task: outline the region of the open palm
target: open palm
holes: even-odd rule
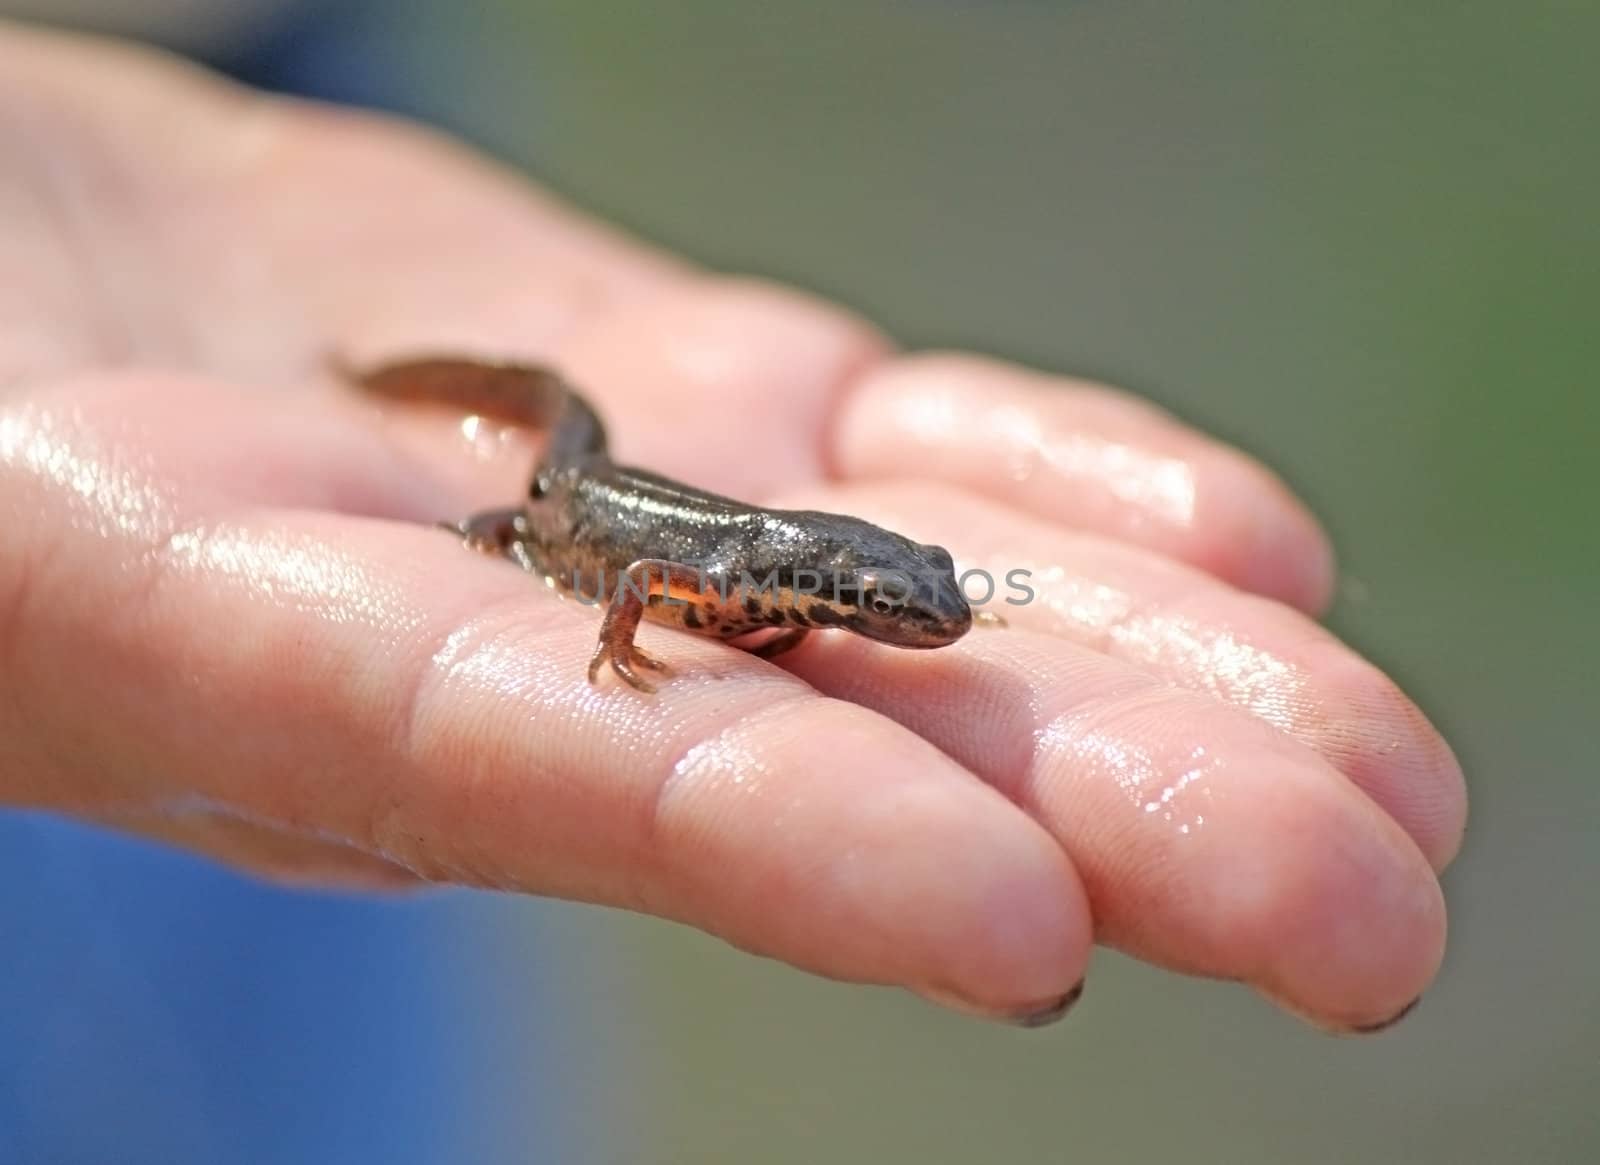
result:
[[[292,881],[379,886],[443,880],[609,903],[675,918],[824,975],[904,985],[955,1007],[1018,1018],[1046,1014],[1081,981],[1094,940],[1185,972],[1242,980],[1321,1025],[1348,1030],[1386,1021],[1424,990],[1441,958],[1446,922],[1436,874],[1454,855],[1466,811],[1460,773],[1446,744],[1392,683],[1301,614],[1326,602],[1332,561],[1315,523],[1268,472],[1133,398],[963,355],[896,356],[870,327],[823,303],[768,285],[712,277],[597,226],[446,142],[394,122],[247,94],[148,53],[10,29],[0,38],[0,506],[0,798],[117,824]],[[618,457],[745,500],[850,512],[953,550],[960,567],[1031,571],[1034,602],[1001,608],[1009,624],[935,652],[904,652],[833,634],[770,663],[710,641],[647,627],[640,642],[673,667],[656,697],[584,678],[599,619],[424,524],[518,499],[534,454],[530,435],[359,399],[323,371],[330,350],[364,361],[440,349],[555,363],[606,416]]]

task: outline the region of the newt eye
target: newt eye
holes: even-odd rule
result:
[[[545,496],[548,489],[548,483],[542,474],[535,476],[530,484],[528,495],[531,500],[538,500]]]
[[[879,615],[884,616],[892,614],[896,609],[898,604],[886,596],[876,591],[868,592],[866,601],[870,610]]]
[[[862,571],[859,576],[861,606],[880,616],[889,616],[905,606],[913,592],[913,584],[909,575],[901,570],[887,570],[872,569]]]

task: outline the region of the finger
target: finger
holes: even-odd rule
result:
[[[0,554],[5,651],[7,780],[30,782],[13,797],[60,809],[197,796],[265,824],[349,844],[421,876],[609,902],[688,921],[738,944],[832,976],[901,984],[989,1012],[1044,1010],[1081,978],[1091,934],[1081,885],[1051,836],[962,767],[879,715],[816,695],[789,675],[724,646],[648,628],[642,644],[674,667],[652,700],[616,684],[596,689],[583,676],[598,625],[593,610],[551,598],[513,568],[469,554],[437,532],[323,513],[244,508],[204,493],[218,445],[257,466],[309,471],[310,457],[259,432],[247,407],[231,429],[205,415],[152,430],[136,461],[127,459],[116,413],[170,406],[180,387],[81,384],[0,418],[0,451],[15,529]],[[405,473],[375,433],[371,460],[357,476]]]
[[[572,211],[515,176],[434,134],[392,119],[256,94],[166,55],[120,43],[0,25],[0,147],[9,161],[0,196],[0,268],[21,274],[0,284],[0,379],[39,376],[85,364],[123,362],[196,368],[254,383],[275,383],[316,366],[332,338],[382,351],[425,342],[538,356],[576,323],[689,278],[687,266]]]
[[[0,336],[27,337],[28,353],[0,351],[0,376],[41,378],[50,371],[111,359],[198,369],[277,389],[313,382],[347,397],[351,389],[324,375],[330,348],[360,364],[428,350],[552,361],[597,400],[620,455],[713,488],[753,496],[820,473],[831,410],[844,384],[885,351],[885,340],[863,322],[809,297],[752,282],[698,279],[686,266],[565,209],[535,188],[420,129],[378,117],[267,98],[139,50],[14,31],[0,34],[0,139],[15,143],[18,175],[54,174],[62,189],[20,190],[0,236],[0,256],[15,250],[28,279],[0,302]],[[431,432],[440,472],[458,484],[503,485],[505,464],[526,472],[527,442],[476,421],[471,430],[405,419],[395,429]],[[67,279],[82,257],[105,263],[115,279]],[[104,199],[63,221],[58,204],[85,189]],[[132,350],[106,350],[102,336],[127,333],[131,314],[138,334]],[[180,119],[184,133],[151,139],[149,127]],[[122,294],[85,299],[109,286]],[[733,423],[749,435],[732,442]]]
[[[1254,718],[1205,696],[1169,685],[1133,666],[1047,635],[1012,631],[973,636],[937,653],[898,652],[840,636],[785,655],[785,665],[826,693],[876,708],[927,739],[1025,808],[1061,842],[1087,886],[1098,938],[1127,952],[1173,969],[1245,981],[1294,1011],[1334,1030],[1354,1030],[1385,1022],[1413,1002],[1431,981],[1442,957],[1446,919],[1439,885],[1422,854],[1388,815],[1313,751]]]
[[[1414,840],[1437,871],[1448,865],[1460,846],[1468,804],[1460,766],[1444,739],[1391,680],[1313,621],[1285,606],[1240,592],[1195,569],[1104,537],[1074,533],[958,489],[920,483],[885,483],[791,493],[792,503],[859,514],[916,538],[951,547],[964,569],[986,572],[969,580],[970,597],[981,599],[992,584],[996,593],[988,608],[1002,613],[1011,626],[1055,634],[1133,665],[1153,676],[1220,700],[1271,724],[1312,749],[1382,806]]]
[[[679,476],[699,487],[754,500],[822,476],[825,439],[835,401],[845,384],[884,353],[887,343],[877,332],[845,312],[797,292],[751,280],[705,279],[683,284],[670,293],[598,316],[555,345],[547,358],[599,408],[609,433],[612,453],[620,461]],[[420,456],[465,498],[518,497],[524,492],[540,436],[458,412],[376,400],[361,406],[380,413],[388,430]],[[376,350],[349,353],[357,367],[381,363],[392,354]],[[359,397],[347,382],[336,385],[345,404],[358,404]]]
[[[1334,573],[1330,545],[1309,513],[1270,472],[1251,459],[1186,427],[1146,402],[1097,386],[1033,373],[998,362],[969,356],[915,356],[883,365],[861,378],[847,395],[834,435],[836,469],[846,478],[923,478],[951,482],[1067,526],[1108,535],[1192,564],[1238,586],[1314,611],[1327,605]]]
[[[413,891],[427,883],[401,866],[342,843],[291,834],[282,829],[244,820],[234,814],[190,807],[156,811],[146,810],[98,813],[91,816],[99,824],[183,848],[274,883],[300,889],[334,889],[367,892]]]
[[[558,344],[555,355],[570,377],[601,401],[619,460],[645,466],[739,498],[757,499],[823,476],[827,433],[840,396],[857,376],[881,359],[889,346],[879,333],[846,312],[803,294],[752,280],[720,279],[685,285],[668,294],[599,317]]]

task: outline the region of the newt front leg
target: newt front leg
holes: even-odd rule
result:
[[[601,665],[609,661],[613,670],[632,687],[644,693],[653,693],[656,689],[634,671],[636,666],[658,671],[667,670],[665,665],[635,646],[634,639],[649,597],[661,597],[697,605],[711,602],[703,569],[659,559],[642,559],[634,562],[624,571],[602,625],[597,646],[588,668],[588,677],[591,683],[597,682]]]

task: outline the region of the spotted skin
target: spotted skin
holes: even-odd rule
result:
[[[604,665],[640,692],[655,691],[639,670],[667,670],[632,642],[642,619],[725,640],[780,629],[749,649],[766,658],[796,647],[814,630],[842,630],[900,648],[935,648],[955,642],[971,628],[975,618],[958,585],[949,553],[846,515],[754,507],[611,461],[602,422],[586,400],[548,368],[447,357],[407,360],[364,371],[336,365],[341,376],[376,394],[400,400],[440,403],[499,420],[550,430],[522,506],[481,512],[450,526],[472,548],[509,559],[562,592],[605,607],[605,618],[588,676],[596,683]]]

